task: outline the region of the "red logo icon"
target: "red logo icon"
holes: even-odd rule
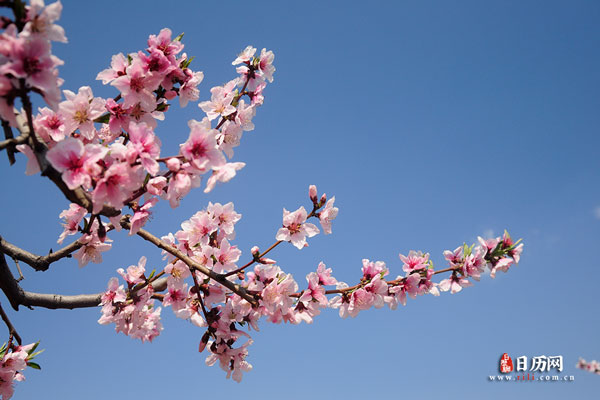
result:
[[[513,371],[513,362],[510,356],[506,353],[504,353],[501,358],[500,361],[500,372],[503,373],[509,373]]]

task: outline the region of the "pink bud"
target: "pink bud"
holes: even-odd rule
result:
[[[263,264],[275,264],[276,262],[275,260],[268,258],[260,258],[260,263]]]
[[[179,171],[180,167],[181,167],[181,163],[178,159],[173,157],[167,160],[166,163],[167,166],[170,171],[175,172]]]
[[[325,204],[327,200],[326,194],[325,193],[321,196],[320,203],[321,205]]]
[[[255,246],[251,248],[251,253],[254,255],[256,255],[260,253],[260,250],[258,246]]]
[[[309,188],[309,197],[313,203],[316,203],[317,201],[317,189],[315,185],[310,185]]]
[[[146,188],[149,194],[156,195],[161,195],[163,190],[167,183],[167,179],[163,176],[159,176],[151,179],[147,182]]]
[[[171,100],[177,96],[177,94],[174,90],[170,90],[165,93],[164,96],[166,99]]]

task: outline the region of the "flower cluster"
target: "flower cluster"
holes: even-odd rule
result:
[[[40,369],[39,365],[31,360],[43,351],[35,351],[40,342],[22,346],[16,346],[4,344],[0,349],[0,396],[3,400],[7,400],[11,398],[14,392],[13,381],[23,381],[25,378],[21,371],[22,371],[28,366],[36,369]]]
[[[110,67],[98,73],[97,79],[118,89],[118,95],[112,99],[97,98],[87,85],[75,91],[63,90],[65,100],[61,102],[58,87],[61,83],[56,68],[61,62],[50,53],[50,40],[66,42],[63,29],[54,23],[59,18],[62,7],[59,1],[45,8],[42,0],[36,0],[24,8],[25,19],[5,24],[5,30],[0,36],[0,117],[17,127],[14,109],[14,98],[28,99],[27,90],[42,93],[49,107],[40,108],[36,115],[26,115],[34,129],[34,142],[47,147],[45,158],[60,175],[68,190],[83,190],[93,205],[88,210],[74,203],[59,216],[65,220],[65,230],[58,239],[61,243],[67,235],[83,232],[79,240],[84,246],[77,254],[81,267],[89,261],[101,262],[100,252],[111,248],[99,214],[107,215],[116,229],[120,229],[119,214],[125,205],[133,211],[130,234],[135,234],[151,216],[153,208],[161,198],[176,208],[192,188],[200,186],[203,175],[208,175],[205,191],[210,192],[218,182],[229,182],[245,164],[240,162],[228,162],[243,133],[254,129],[253,119],[257,108],[263,103],[266,84],[273,81],[273,53],[264,49],[255,57],[256,49],[249,46],[236,58],[238,77],[223,85],[211,89],[211,100],[198,104],[207,116],[200,121],[189,120],[189,137],[180,147],[178,155],[161,158],[161,141],[155,132],[158,120],[162,120],[172,100],[178,97],[181,108],[199,99],[198,85],[203,79],[203,73],[189,69],[192,58],[183,52],[182,35],[173,38],[170,30],[165,28],[157,35],[149,35],[146,51],[113,55]],[[28,157],[27,175],[40,171],[39,154],[33,151],[31,143],[27,142],[15,146]],[[19,86],[19,79],[26,83],[24,88]],[[92,214],[89,218],[83,219],[90,210]],[[107,207],[112,211],[105,213]]]
[[[20,11],[21,19],[13,21],[4,26],[5,30],[0,35],[0,117],[14,127],[18,125],[15,116],[14,108],[15,100],[30,90],[40,93],[48,104],[55,108],[60,99],[59,87],[62,83],[62,79],[58,78],[58,71],[56,67],[64,63],[51,53],[51,41],[67,42],[63,28],[53,23],[59,19],[63,7],[59,1],[45,7],[44,0],[32,0],[29,6],[19,3],[14,7],[23,7]]]
[[[600,375],[600,362],[593,360],[589,362],[588,362],[582,358],[579,358],[578,363],[577,361],[576,367],[580,369],[585,370],[592,373]]]
[[[394,280],[386,281],[382,278],[389,274],[384,262],[372,262],[368,260],[363,260],[363,275],[359,284],[349,287],[345,282],[338,282],[336,290],[330,293],[340,293],[330,301],[330,307],[339,309],[340,316],[344,318],[348,316],[355,317],[359,311],[368,309],[372,307],[381,308],[386,303],[391,309],[395,309],[398,304],[406,305],[407,297],[415,298],[420,295],[429,294],[439,296],[440,292],[449,291],[453,294],[461,291],[463,287],[472,286],[471,277],[478,282],[486,266],[490,269],[490,277],[494,278],[497,270],[507,271],[510,265],[518,263],[524,244],[514,243],[506,231],[503,236],[492,239],[479,238],[480,246],[470,246],[464,245],[452,251],[445,251],[444,256],[448,262],[450,267],[444,270],[435,271],[428,254],[411,250],[407,256],[400,254],[400,259],[403,263],[404,276],[399,276]],[[450,277],[437,283],[432,281],[432,276],[443,272],[451,272]]]
[[[111,278],[108,284],[108,289],[101,297],[102,315],[98,322],[103,324],[115,323],[117,332],[122,332],[126,335],[145,341],[151,341],[160,334],[162,327],[160,320],[161,307],[156,308],[152,296],[154,292],[151,284],[145,276],[146,257],[141,257],[137,265],[132,265],[125,270],[121,269],[117,271],[127,283],[128,287],[127,292],[123,285],[119,285],[117,278]]]
[[[287,241],[299,249],[307,246],[306,237],[312,237],[319,231],[316,226],[307,222],[307,218],[318,218],[323,228],[331,229],[331,223],[339,210],[333,206],[334,197],[328,201],[325,195],[318,197],[316,187],[310,185],[309,196],[314,208],[308,215],[303,206],[293,213],[284,209],[283,224],[276,236],[278,241],[262,254],[257,246],[251,248],[252,260],[238,268],[241,251],[231,243],[235,236],[235,225],[241,218],[230,203],[224,205],[209,203],[208,207],[182,223],[179,232],[162,237],[167,264],[163,272],[167,277],[167,287],[162,299],[163,306],[172,308],[177,317],[190,320],[193,324],[206,330],[200,341],[200,351],[207,349],[210,353],[206,360],[207,365],[219,364],[227,373],[227,377],[240,381],[243,373],[253,368],[246,360],[252,339],[242,328],[258,330],[261,317],[272,323],[311,323],[323,308],[339,309],[340,317],[355,317],[361,311],[386,305],[394,310],[398,304],[406,305],[407,299],[427,294],[440,295],[440,290],[454,293],[471,284],[469,278],[479,280],[487,264],[492,273],[498,269],[498,265],[508,266],[518,261],[523,245],[513,242],[507,232],[501,237],[485,240],[480,238],[481,246],[462,246],[453,251],[443,252],[450,268],[436,271],[428,253],[410,251],[407,256],[399,255],[405,275],[392,280],[384,279],[390,273],[384,262],[364,259],[362,263],[362,275],[358,284],[351,286],[334,278],[331,269],[321,262],[316,270],[306,275],[307,287],[301,291],[294,277],[265,255],[282,242]],[[105,296],[120,302],[132,297],[132,292],[152,281],[142,277],[139,268],[120,273],[128,283],[128,292],[113,278],[108,285],[112,288]],[[437,283],[432,281],[433,275],[447,271],[452,276]],[[113,316],[114,308],[108,307],[104,314]],[[184,256],[176,256],[168,248],[181,252]],[[223,279],[234,285],[224,286]],[[254,269],[247,269],[255,263]]]

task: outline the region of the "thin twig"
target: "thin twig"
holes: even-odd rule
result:
[[[9,331],[9,335],[10,337],[14,337],[19,345],[22,345],[22,340],[20,336],[13,325],[5,312],[2,307],[0,302],[0,315],[2,319],[6,325]],[[11,341],[9,338],[9,342]]]
[[[13,260],[15,264],[19,274],[19,278],[15,281],[19,282],[23,280],[24,278],[22,271],[19,264],[18,259],[14,258],[13,259]]]
[[[46,271],[52,263],[66,257],[70,257],[72,253],[83,246],[79,241],[75,241],[55,252],[52,252],[45,256],[36,255],[18,247],[8,242],[0,236],[0,251],[8,255],[14,259],[22,261],[28,264],[34,269],[38,271]]]

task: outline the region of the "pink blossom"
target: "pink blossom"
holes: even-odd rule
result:
[[[245,100],[241,99],[238,104],[235,119],[236,124],[240,126],[244,131],[250,131],[254,130],[255,126],[252,122],[252,118],[255,116],[256,110],[255,105],[246,105]]]
[[[199,98],[199,91],[197,87],[202,81],[204,77],[203,72],[193,72],[185,82],[179,89],[179,101],[182,108],[187,106],[189,101],[197,101]],[[189,70],[186,69],[186,75]]]
[[[16,120],[14,105],[14,97],[16,96],[16,92],[15,92],[17,84],[15,79],[10,79],[4,75],[0,75],[0,118],[8,121],[11,126],[15,127],[19,126]]]
[[[61,26],[53,23],[60,18],[62,10],[62,5],[59,0],[47,6],[46,7],[43,0],[31,0],[30,5],[27,9],[27,18],[28,22],[25,25],[21,36],[27,37],[31,35],[39,35],[49,40],[66,43],[67,41],[64,30]]]
[[[100,240],[95,232],[92,234],[87,234],[82,236],[78,241],[84,245],[72,256],[79,261],[78,262],[80,268],[86,265],[91,261],[99,265],[102,261],[102,257],[101,253],[109,250],[113,246],[108,242],[113,242],[107,238],[104,242]]]
[[[165,198],[169,201],[172,208],[175,208],[179,206],[181,199],[187,195],[191,189],[194,184],[199,184],[197,177],[182,170],[178,172],[169,180],[169,184],[167,188],[167,192]]]
[[[189,268],[182,260],[178,260],[174,263],[170,263],[164,268],[165,273],[170,274],[173,279],[179,280],[183,280],[191,275]]]
[[[339,210],[337,207],[332,207],[335,200],[335,195],[327,202],[325,207],[319,214],[319,219],[322,227],[325,234],[332,234],[331,225],[331,221],[336,218]]]
[[[326,265],[322,262],[320,262],[318,266],[317,273],[319,280],[319,284],[322,285],[335,285],[337,284],[337,280],[332,276],[331,277],[332,269],[330,268],[326,268]]]
[[[109,126],[111,133],[116,134],[120,134],[124,130],[128,128],[130,123],[129,110],[123,107],[123,104],[115,102],[114,99],[107,99],[105,104],[106,110],[110,113]]]
[[[406,296],[407,294],[412,298],[416,298],[417,294],[419,294],[419,283],[421,278],[419,273],[412,273],[403,278],[401,283],[390,288],[389,289],[390,294],[393,294],[393,298],[390,298],[388,304],[391,309],[395,309],[398,302],[404,306],[406,305],[407,300]],[[401,279],[401,277],[398,277],[397,280]]]
[[[407,257],[402,254],[398,255],[404,264],[403,266],[403,270],[408,273],[422,269],[426,269],[428,265],[429,261],[429,253],[424,254],[421,252],[417,252],[412,249]]]
[[[58,142],[64,139],[67,133],[65,130],[65,117],[59,112],[55,112],[46,107],[39,109],[39,114],[34,117],[34,127],[36,132],[46,143],[50,143],[51,141]]]
[[[387,268],[385,263],[381,261],[374,262],[367,259],[363,259],[362,262],[363,266],[362,267],[363,279],[370,280],[377,276],[386,276],[389,272]]]
[[[236,108],[231,103],[234,97],[234,92],[228,91],[223,86],[219,86],[211,88],[211,100],[199,103],[199,107],[206,113],[210,121],[220,116],[227,116],[235,112]]]
[[[328,304],[328,300],[325,295],[325,291],[324,287],[320,284],[320,279],[317,273],[311,271],[306,277],[308,284],[308,289],[304,290],[302,295],[298,300],[306,303],[314,300],[319,303],[322,307],[326,307]]]
[[[252,369],[252,365],[245,360],[248,354],[247,347],[252,344],[252,340],[249,340],[240,347],[241,348],[234,349],[223,343],[217,345],[213,342],[209,342],[207,347],[211,351],[211,355],[207,357],[206,362],[207,366],[212,366],[218,361],[221,368],[227,372],[227,378],[231,377],[237,382],[241,382],[243,372],[248,372]]]
[[[171,306],[175,312],[185,308],[188,298],[188,286],[183,280],[173,279],[168,279],[167,292],[164,297],[162,302],[164,307]]]
[[[223,273],[228,272],[236,268],[235,264],[239,259],[241,255],[241,251],[235,246],[230,245],[227,239],[223,239],[220,243],[219,248],[215,249],[213,253],[213,256],[216,260],[213,266],[213,270],[218,273]]]
[[[139,157],[141,163],[145,170],[152,175],[158,174],[159,170],[159,165],[156,160],[160,155],[160,151],[161,143],[160,139],[156,136],[151,128],[145,124],[138,124],[130,123],[128,130],[130,142],[133,151],[130,155],[130,162],[135,161],[136,157]]]
[[[99,172],[97,162],[106,154],[106,149],[100,146],[89,144],[84,146],[82,141],[70,137],[58,143],[46,153],[46,158],[55,169],[62,173],[62,178],[65,183],[70,189],[74,189],[80,186],[87,188],[91,188],[92,176]]]
[[[136,284],[141,283],[145,281],[144,275],[146,262],[147,260],[145,256],[142,256],[139,260],[137,265],[132,265],[128,267],[126,272],[123,268],[119,268],[117,271],[126,281],[131,287]]]
[[[273,80],[273,74],[276,70],[273,65],[274,57],[274,53],[271,51],[267,51],[263,48],[260,55],[258,67],[259,71],[264,78],[266,80],[271,83]]]
[[[461,291],[463,287],[467,287],[473,285],[468,279],[461,277],[454,273],[451,277],[443,280],[438,284],[439,290],[445,292],[450,290],[451,294],[457,293]]]
[[[220,150],[224,151],[227,156],[231,159],[234,155],[234,148],[240,145],[240,141],[242,137],[243,133],[241,126],[234,122],[230,121],[225,121],[221,128],[221,132],[216,136],[218,145]]]
[[[486,262],[484,258],[486,252],[479,246],[477,246],[474,251],[465,258],[462,270],[463,274],[473,278],[478,281],[480,280],[480,276],[484,271],[486,266]]]
[[[247,46],[238,56],[232,63],[232,65],[237,65],[242,63],[246,63],[250,61],[254,55],[257,49],[251,46]]]
[[[234,226],[241,218],[241,214],[236,213],[234,210],[234,206],[232,202],[222,205],[219,203],[214,204],[210,202],[207,208],[207,212],[211,215],[218,224],[219,228],[228,235],[230,239],[233,239],[234,231]]]
[[[152,213],[150,210],[158,201],[160,199],[154,197],[147,201],[146,201],[144,205],[134,212],[134,216],[130,219],[131,227],[129,235],[134,235],[143,227],[150,217]]]
[[[55,69],[56,66],[64,64],[61,60],[51,54],[49,42],[43,38],[37,36],[27,40],[23,39],[14,40],[12,50],[9,58],[12,62],[5,64],[3,70],[18,78],[24,78],[29,85],[40,89],[43,93],[46,101],[53,107],[57,104],[60,94],[57,87],[63,82],[56,77],[58,73]]]
[[[111,67],[102,71],[97,75],[96,80],[102,80],[102,83],[106,85],[111,82],[115,79],[126,74],[126,69],[129,64],[127,59],[122,53],[118,53],[120,54],[113,55],[111,61]]]
[[[497,270],[498,271],[507,272],[509,268],[513,263],[514,265],[514,260],[510,258],[506,257],[502,258],[489,264],[490,272],[490,277],[495,278]]]
[[[186,240],[188,240],[192,246],[202,242],[207,245],[208,241],[208,236],[217,231],[219,227],[218,221],[213,218],[206,211],[199,211],[192,216],[189,220],[182,222],[181,227],[186,236]]]
[[[71,235],[76,234],[79,230],[79,225],[83,218],[87,213],[86,209],[74,203],[69,204],[69,209],[65,210],[60,213],[59,218],[65,219],[63,224],[64,230],[59,237],[58,242],[59,244],[63,242],[67,235]]]
[[[154,48],[160,50],[166,56],[173,60],[174,60],[176,55],[183,50],[184,46],[180,41],[171,40],[172,33],[170,29],[166,28],[163,28],[158,35],[150,35],[148,41],[149,50]]]
[[[218,149],[215,137],[216,130],[210,129],[210,122],[206,119],[200,122],[193,120],[189,121],[190,133],[189,138],[184,144],[180,145],[180,152],[191,164],[195,168],[201,171],[204,171],[214,166],[220,166],[225,164],[225,159],[221,151]]]
[[[101,179],[99,179],[92,194],[92,199],[94,206],[93,213],[98,213],[102,208],[104,204],[109,205],[118,209],[122,208],[126,199],[132,194],[134,190],[141,186],[143,178],[141,168],[133,168],[126,163],[114,163],[105,171]]]
[[[127,108],[134,106],[139,103],[142,109],[147,112],[151,112],[155,110],[156,106],[156,98],[153,91],[157,89],[162,79],[161,76],[146,73],[141,61],[136,57],[126,70],[126,74],[115,79],[110,83],[120,91],[124,101],[123,106]]]
[[[96,135],[94,124],[94,120],[102,115],[105,109],[105,102],[103,99],[94,97],[90,86],[82,86],[76,94],[68,90],[64,90],[63,92],[67,100],[59,104],[61,114],[65,118],[64,127],[65,134],[70,134],[77,129],[81,132],[82,136],[91,141]]]
[[[20,144],[15,146],[18,151],[24,154],[27,158],[27,162],[25,174],[28,175],[33,175],[40,172],[40,167],[36,156],[31,148],[26,144]]]
[[[151,178],[146,185],[146,189],[149,194],[154,195],[158,195],[162,196],[164,194],[163,189],[166,187],[167,183],[167,179],[163,176],[157,176],[159,177]]]
[[[149,54],[147,56],[144,52],[139,51],[137,55],[144,68],[145,71],[154,74],[158,76],[163,76],[167,75],[177,67],[173,65],[170,59],[161,51],[155,48],[149,48],[148,50]]]
[[[220,166],[216,166],[212,167],[213,171],[212,175],[208,178],[204,193],[209,193],[215,186],[217,182],[221,182],[225,183],[232,179],[236,175],[236,171],[242,169],[246,164],[242,162],[236,162],[232,163],[227,163]]]
[[[299,209],[293,212],[289,212],[284,207],[283,212],[283,227],[279,229],[276,235],[276,240],[287,241],[291,242],[297,249],[301,249],[307,245],[306,237],[312,237],[319,233],[318,229],[314,224],[306,222],[307,216],[306,210],[301,206]]]

